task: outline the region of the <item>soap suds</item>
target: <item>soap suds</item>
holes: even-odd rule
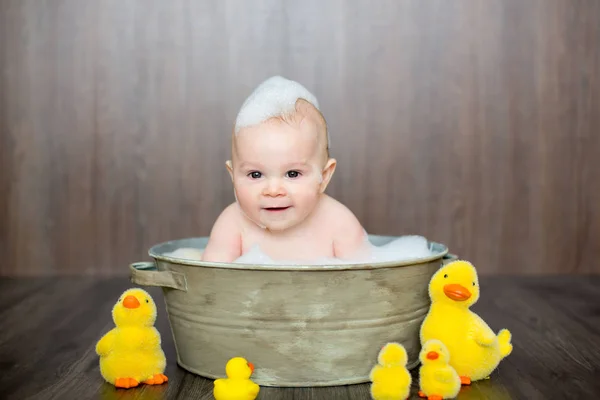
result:
[[[297,82],[279,76],[275,76],[266,80],[259,85],[244,102],[237,116],[234,130],[236,134],[243,128],[259,124],[271,118],[294,112],[297,100],[301,98],[309,102],[318,110],[319,105],[316,97],[303,86]]]
[[[380,263],[384,262],[413,260],[432,256],[434,254],[429,248],[426,238],[415,235],[408,235],[399,237],[384,245],[376,246],[369,242],[370,252],[367,256],[350,260],[343,260],[336,258],[321,258],[310,261],[304,260],[300,261],[294,260],[274,260],[264,253],[256,245],[245,254],[234,261],[236,263],[267,265],[332,265],[362,263]]]
[[[298,82],[290,80],[280,76],[273,76],[260,84],[248,97],[242,105],[237,115],[234,127],[234,134],[237,135],[242,128],[258,125],[272,118],[279,118],[291,115],[296,112],[296,104],[299,99],[303,99],[312,105],[316,110],[320,112],[319,103],[315,95]],[[328,130],[326,128],[326,135],[328,147],[331,147],[331,138]],[[326,125],[324,119],[322,124]]]
[[[370,250],[369,254],[365,257],[349,260],[343,260],[335,258],[321,258],[310,261],[284,260],[274,260],[266,254],[256,245],[243,255],[234,261],[234,263],[265,265],[337,265],[342,264],[365,263],[399,262],[424,258],[435,255],[430,249],[427,241],[425,237],[414,235],[408,235],[399,237],[384,245],[376,246],[369,242]],[[196,260],[201,260],[201,249],[181,248],[164,255],[178,258]]]
[[[179,248],[171,252],[167,252],[163,254],[169,257],[182,259],[195,260],[202,260],[202,249],[192,248]]]

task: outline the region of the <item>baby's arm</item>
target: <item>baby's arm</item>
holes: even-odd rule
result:
[[[344,260],[354,259],[355,261],[369,256],[370,248],[366,232],[354,214],[344,206],[340,204],[340,208],[338,211],[336,221],[337,222],[333,241],[334,253],[334,257]]]
[[[241,236],[238,221],[239,212],[237,209],[237,204],[234,203],[226,208],[217,219],[211,231],[210,237],[202,256],[202,261],[213,262],[232,262],[241,256]]]

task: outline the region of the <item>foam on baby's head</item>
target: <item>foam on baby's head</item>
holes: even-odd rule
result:
[[[273,118],[279,118],[285,121],[292,120],[294,115],[303,107],[302,100],[309,103],[313,107],[318,115],[317,119],[322,123],[327,138],[328,148],[329,146],[329,135],[327,131],[325,120],[320,112],[317,98],[303,86],[297,82],[279,76],[275,76],[266,80],[259,85],[244,102],[237,116],[234,129],[234,134],[237,135],[240,130],[246,127],[254,126],[267,121]],[[307,109],[303,114],[310,113]]]

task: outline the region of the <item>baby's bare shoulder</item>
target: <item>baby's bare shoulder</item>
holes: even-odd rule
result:
[[[352,231],[356,230],[360,231],[364,230],[360,222],[353,212],[345,205],[337,200],[329,196],[323,197],[323,205],[321,212],[323,218],[327,220],[336,231],[342,231],[350,229]]]
[[[226,222],[235,222],[236,224],[240,222],[241,218],[241,211],[238,204],[235,202],[233,202],[222,211],[219,217],[219,219],[221,219]]]
[[[240,216],[240,210],[235,202],[224,209],[219,216],[212,227],[209,239],[203,255],[204,261],[230,262],[239,257],[241,253]]]
[[[324,200],[323,214],[327,216],[322,219],[327,219],[327,226],[331,227],[331,232],[334,251],[334,256],[343,259],[349,259],[366,255],[368,250],[366,232],[358,219],[352,211],[346,206],[340,202],[329,197]]]
[[[239,230],[239,219],[240,212],[239,208],[236,203],[233,203],[228,206],[220,213],[215,222],[212,228],[211,232],[211,236],[234,230]]]
[[[339,201],[331,197],[326,195],[323,199],[323,206],[322,211],[330,215],[341,218],[348,219],[358,223],[358,220],[352,211],[345,205]]]

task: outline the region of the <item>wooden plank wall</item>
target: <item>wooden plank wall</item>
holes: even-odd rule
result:
[[[147,249],[155,243],[182,237],[208,235],[216,216],[234,198],[224,164],[229,154],[229,132],[239,107],[252,88],[267,77],[278,73],[301,82],[318,96],[330,127],[333,154],[340,163],[328,192],[351,208],[370,233],[398,235],[419,234],[448,245],[451,251],[475,263],[481,273],[600,273],[600,178],[591,176],[600,170],[600,6],[599,0],[379,1],[241,1],[79,0],[47,1],[4,0],[0,2],[0,269],[1,275],[103,274],[126,273],[128,263],[147,259]]]

